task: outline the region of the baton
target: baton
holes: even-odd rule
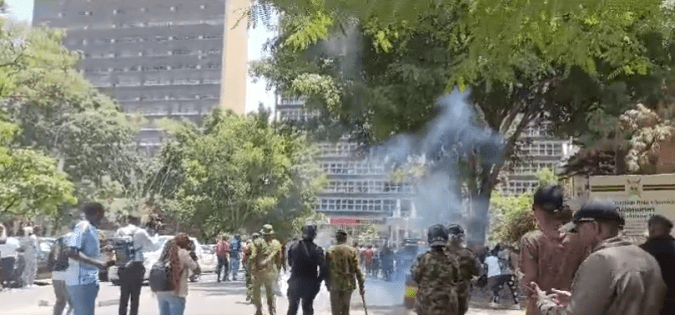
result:
[[[361,294],[363,304],[365,312],[365,315],[368,315],[367,307],[364,294]]]

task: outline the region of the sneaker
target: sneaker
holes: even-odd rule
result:
[[[489,306],[492,308],[497,308],[499,307],[499,303],[498,305],[497,303],[493,301],[494,302],[490,302]]]
[[[520,303],[514,303],[511,307],[511,309],[516,310],[520,310],[521,308]]]

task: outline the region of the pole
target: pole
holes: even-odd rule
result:
[[[367,307],[364,294],[362,293],[361,292],[361,296],[365,312],[365,315],[368,315]]]

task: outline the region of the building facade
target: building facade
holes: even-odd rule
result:
[[[80,68],[87,79],[104,93],[115,99],[128,114],[142,114],[149,122],[141,131],[139,145],[151,151],[161,146],[162,132],[156,122],[162,118],[189,119],[196,121],[220,104],[222,77],[225,73],[223,62],[238,59],[239,63],[246,64],[247,48],[244,40],[226,59],[223,53],[226,36],[233,36],[240,41],[240,37],[226,33],[226,0],[197,0],[193,1],[177,0],[35,0],[33,24],[65,29],[68,33],[63,43],[67,48],[81,52]],[[235,108],[235,112],[244,112],[245,102],[241,102],[241,108]],[[241,93],[245,96],[245,73],[244,69],[244,89]]]
[[[517,195],[534,191],[539,185],[537,175],[539,171],[546,168],[550,169],[557,173],[561,170],[563,162],[575,153],[577,149],[573,144],[571,140],[563,140],[554,138],[547,123],[533,122],[526,127],[521,136],[522,142],[518,147],[519,152],[523,152],[519,162],[513,163],[503,170],[500,176],[500,183],[498,189],[503,195]]]
[[[415,186],[411,183],[394,183],[390,180],[390,176],[383,164],[360,157],[355,153],[359,148],[357,143],[349,141],[345,138],[336,142],[323,142],[318,144],[320,151],[318,162],[328,177],[323,191],[318,196],[318,201],[315,210],[326,215],[337,226],[355,234],[360,227],[364,227],[374,224],[381,228],[381,235],[389,235],[388,239],[398,243],[405,237],[404,232],[392,227],[388,223],[392,219],[409,217],[414,211],[413,198],[415,194]],[[306,120],[312,118],[314,114],[303,111],[303,100],[284,100],[278,99],[276,106],[276,118],[281,121],[293,121]],[[405,223],[401,223],[402,230]]]

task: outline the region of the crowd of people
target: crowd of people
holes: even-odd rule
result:
[[[458,225],[433,225],[427,231],[429,250],[416,258],[409,269],[410,279],[416,286],[413,307],[418,314],[464,314],[468,311],[472,288],[483,279],[492,295],[491,305],[497,307],[502,289],[509,287],[516,307],[520,308],[518,282],[527,292],[526,314],[580,314],[672,314],[675,307],[675,273],[669,268],[675,260],[675,239],[670,236],[674,223],[658,214],[649,219],[649,239],[644,245],[636,246],[620,235],[625,221],[614,204],[595,202],[584,205],[575,214],[564,205],[562,187],[545,185],[534,194],[532,209],[539,229],[523,236],[518,246],[500,245],[475,253],[464,246],[464,229]],[[346,231],[340,230],[335,235],[336,243],[326,250],[314,243],[318,227],[310,223],[302,228],[302,239],[291,244],[287,250],[276,237],[272,225],[266,224],[259,233],[254,233],[243,243],[239,235],[218,237],[215,251],[218,259],[217,282],[237,280],[240,261],[244,268],[248,299],[255,307],[257,315],[263,315],[263,288],[267,310],[270,315],[276,315],[276,299],[281,271],[290,266],[287,295],[289,302],[288,315],[296,315],[300,306],[305,314],[313,314],[313,303],[323,283],[330,294],[331,311],[335,315],[348,315],[352,292],[358,288],[363,297],[366,276],[377,277],[380,272],[387,278],[398,264],[395,252],[388,247],[349,245]],[[68,304],[69,314],[88,315],[94,314],[100,271],[116,264],[120,278],[120,315],[138,314],[140,294],[145,275],[144,252],[157,250],[159,246],[140,225],[139,217],[130,216],[128,225],[115,232],[115,242],[103,249],[116,251],[115,259],[102,259],[98,228],[105,210],[99,203],[87,203],[82,208],[83,218],[71,231],[57,240],[49,257],[56,300],[53,314],[62,314]],[[151,287],[156,296],[160,315],[182,315],[185,309],[189,274],[201,273],[194,244],[186,234],[178,234],[166,242],[150,274]],[[18,250],[26,245],[11,240],[3,234],[0,252],[4,257],[8,248]],[[27,240],[31,239],[31,230],[26,229]],[[25,270],[35,268],[27,262]],[[28,273],[26,281],[35,276]]]
[[[23,234],[17,237],[8,236],[7,230],[4,225],[0,224],[0,288],[12,288],[29,287],[33,286],[37,275],[38,267],[39,242],[34,232],[34,227],[28,226],[21,228]]]

